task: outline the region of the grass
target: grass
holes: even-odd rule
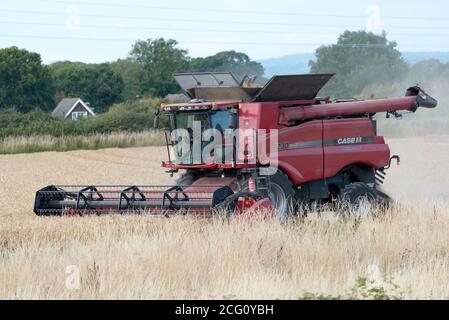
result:
[[[390,169],[384,187],[386,192],[405,205],[395,206],[385,217],[360,219],[351,218],[343,219],[330,212],[311,213],[306,219],[283,225],[274,220],[200,220],[189,217],[178,217],[171,219],[154,219],[136,216],[38,218],[32,213],[35,191],[49,184],[75,184],[168,185],[174,182],[159,166],[167,156],[164,147],[42,153],[0,156],[0,183],[5,189],[0,196],[0,298],[33,299],[121,298],[126,299],[200,298],[307,299],[449,299],[449,192],[447,186],[449,170],[445,164],[449,156],[448,137],[438,136],[389,140],[393,154],[400,154],[404,161]]]
[[[441,203],[437,206],[419,205],[397,206],[382,218],[342,219],[332,213],[311,214],[304,220],[281,224],[274,220],[251,219],[209,220],[181,217],[169,219],[123,216],[72,218],[27,218],[17,224],[12,216],[4,217],[0,234],[0,298],[37,299],[92,299],[96,298],[155,299],[241,298],[246,299],[412,299],[449,298],[449,210],[447,204]]]
[[[0,139],[0,154],[7,154],[30,153],[48,151],[57,151],[61,152],[75,150],[86,150],[106,148],[120,148],[131,147],[154,146],[160,146],[166,143],[162,133],[157,131],[144,131],[142,132],[118,132],[106,134],[97,134],[82,136],[70,136],[56,137],[48,135],[38,136],[31,136],[9,137]]]

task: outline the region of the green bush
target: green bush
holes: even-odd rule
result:
[[[160,105],[163,101],[159,99],[146,98],[130,103],[122,103],[111,107],[110,111],[87,119],[81,119],[76,122],[53,117],[49,114],[37,109],[27,113],[21,113],[11,109],[6,110],[0,113],[0,138],[23,136],[47,135],[55,137],[68,136],[79,136],[97,134],[105,134],[115,132],[138,132],[153,129],[154,112]],[[162,120],[161,125],[166,125],[167,118]]]
[[[387,277],[384,275],[377,279],[373,278],[373,276],[369,277],[361,276],[357,277],[354,286],[346,293],[339,295],[334,295],[328,294],[307,292],[298,298],[298,300],[399,300],[403,299],[403,294],[400,290],[399,286],[395,284]]]
[[[355,284],[351,290],[351,294],[350,298],[360,300],[398,300],[402,299],[402,294],[399,289],[399,286],[388,280],[385,276],[379,281],[374,280],[367,277],[358,276]]]

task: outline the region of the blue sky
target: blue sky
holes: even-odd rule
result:
[[[339,34],[347,29],[354,30],[366,29],[376,32],[386,29],[389,39],[397,41],[401,51],[449,51],[449,20],[446,15],[449,10],[449,2],[440,0],[416,1],[409,0],[381,1],[348,0],[336,1],[253,0],[189,1],[172,0],[160,1],[129,0],[125,1],[113,0],[1,0],[0,15],[0,47],[16,46],[41,53],[45,63],[63,60],[90,62],[104,62],[126,57],[135,40],[162,37],[175,39],[180,42],[179,46],[188,50],[191,57],[204,56],[225,50],[236,50],[246,52],[254,59],[277,57],[293,53],[312,52],[321,44],[334,43]]]

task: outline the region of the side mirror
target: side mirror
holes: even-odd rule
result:
[[[231,129],[237,129],[238,125],[238,110],[236,109],[230,109],[229,112],[228,128]]]
[[[160,111],[161,110],[157,109],[154,114],[155,117],[154,118],[153,129],[159,129],[160,119]]]

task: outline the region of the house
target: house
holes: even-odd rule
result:
[[[80,118],[84,118],[88,117],[95,116],[95,114],[91,108],[80,98],[65,98],[61,100],[61,101],[53,111],[52,116],[56,117],[60,117],[66,119],[68,118],[74,121]]]

